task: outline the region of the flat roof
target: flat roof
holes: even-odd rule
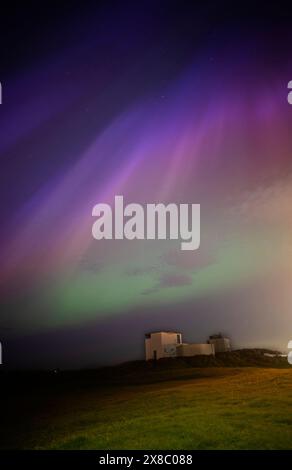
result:
[[[149,336],[153,334],[163,333],[166,334],[181,334],[181,332],[168,330],[169,331],[164,331],[158,330],[160,331],[153,331],[145,334],[145,336]]]

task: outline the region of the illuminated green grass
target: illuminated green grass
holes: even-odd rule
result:
[[[24,448],[53,449],[292,449],[292,369],[234,368],[208,368],[171,371],[179,380],[168,380],[157,383],[112,385],[107,387],[91,386],[51,392],[43,398],[46,406],[34,416],[24,435],[19,436],[17,446]]]

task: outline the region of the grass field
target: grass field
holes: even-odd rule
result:
[[[137,381],[127,380],[127,374],[123,375],[124,380],[115,379],[106,384],[92,378],[92,373],[83,375],[77,386],[74,373],[61,380],[53,378],[37,381],[9,395],[2,423],[1,448],[63,449],[292,449],[292,372],[291,368],[223,367],[196,368],[192,367],[161,368],[151,371],[147,382],[144,372]],[[155,375],[161,380],[156,380]]]

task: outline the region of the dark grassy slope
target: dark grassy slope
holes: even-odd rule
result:
[[[219,355],[215,358],[205,357],[182,358],[152,362],[139,361],[96,370],[53,373],[43,372],[1,373],[1,391],[2,397],[0,439],[0,448],[94,448],[154,448],[194,449],[207,448],[292,448],[292,420],[289,413],[292,407],[292,374],[286,358],[272,358],[264,356],[262,350],[243,350]]]
[[[12,393],[19,388],[23,390],[32,388],[36,389],[46,387],[65,387],[70,386],[83,387],[99,385],[102,386],[114,384],[128,384],[149,383],[174,379],[178,380],[194,376],[193,368],[228,367],[267,367],[286,368],[290,367],[286,357],[267,357],[264,353],[280,354],[277,352],[266,349],[243,349],[230,352],[222,353],[217,353],[216,356],[204,356],[182,357],[166,359],[161,359],[157,361],[132,361],[114,366],[95,369],[56,371],[10,371],[0,370],[0,375],[1,387],[0,394]],[[200,375],[208,375],[208,371],[200,371]]]

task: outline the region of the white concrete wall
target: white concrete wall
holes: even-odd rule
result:
[[[152,355],[151,350],[151,338],[145,338],[145,356],[146,360],[148,360],[152,358],[151,353]]]
[[[181,341],[181,334],[174,332],[158,332],[156,333],[151,333],[149,338],[145,337],[145,350],[146,360],[154,359],[155,350],[156,352],[156,358],[159,359],[165,357],[176,357],[176,347]],[[179,343],[178,340],[178,334],[179,336]]]
[[[203,343],[205,344],[189,344],[185,343],[177,346],[177,356],[182,357],[200,355],[214,355],[215,349],[214,351],[214,346],[211,344]]]
[[[215,353],[222,352],[226,352],[231,350],[231,344],[229,339],[227,338],[217,338],[213,339],[209,339],[210,344],[213,344],[215,348]]]

